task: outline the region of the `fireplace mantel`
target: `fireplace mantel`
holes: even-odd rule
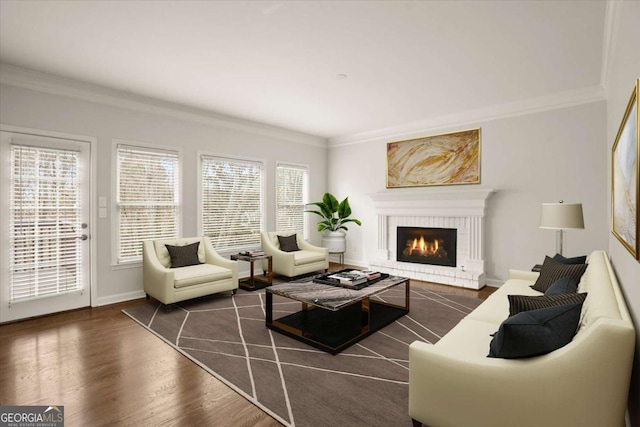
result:
[[[450,216],[485,216],[486,200],[495,190],[482,188],[451,190],[440,189],[433,189],[422,190],[408,189],[389,190],[372,194],[371,196],[378,215],[411,216],[439,216],[443,214]]]
[[[444,188],[422,188],[408,189],[391,189],[371,194],[378,217],[378,248],[375,261],[371,263],[372,267],[384,272],[400,275],[420,280],[479,289],[484,285],[485,270],[483,257],[484,249],[484,218],[486,214],[487,200],[495,190],[483,188],[452,187]],[[396,261],[396,230],[398,226],[422,226],[456,228],[458,232],[458,267],[424,266]]]

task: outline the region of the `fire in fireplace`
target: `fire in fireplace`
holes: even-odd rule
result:
[[[456,267],[457,238],[457,230],[444,228],[406,227],[397,227],[397,261]]]

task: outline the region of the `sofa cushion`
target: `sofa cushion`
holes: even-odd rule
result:
[[[300,250],[297,243],[297,234],[286,236],[277,236],[280,247],[281,250],[285,252],[294,252]]]
[[[521,312],[569,304],[573,304],[577,303],[582,304],[587,297],[587,293],[574,293],[570,294],[563,294],[536,296],[508,295],[509,305],[509,316],[513,316]]]
[[[553,259],[560,262],[564,264],[585,264],[587,256],[581,256],[569,258],[567,258],[562,255],[558,253],[554,255]]]
[[[491,335],[498,329],[500,322],[496,323],[464,318],[458,324],[435,343],[439,353],[459,359],[475,361],[486,358],[488,349],[491,341]]]
[[[165,245],[171,259],[170,264],[170,268],[176,268],[200,264],[201,263],[198,257],[198,251],[200,242],[194,242],[196,243],[181,246]]]
[[[569,277],[579,283],[581,277],[587,269],[587,264],[564,264],[551,258],[546,256],[539,276],[532,288],[537,291],[544,292],[556,281],[564,277]]]
[[[565,277],[560,279],[555,282],[545,291],[544,295],[548,295],[569,294],[577,292],[577,285],[576,281],[569,277]]]
[[[198,265],[188,266],[173,270],[174,274],[174,288],[180,288],[212,282],[225,279],[230,279],[233,277],[233,273],[230,269],[210,264],[200,264]]]
[[[575,335],[580,318],[582,303],[576,303],[536,310],[526,311],[508,318],[503,322],[491,341],[488,357],[513,359],[531,357],[549,353],[569,343]]]

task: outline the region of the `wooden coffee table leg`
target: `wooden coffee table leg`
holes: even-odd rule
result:
[[[266,297],[265,318],[265,322],[267,326],[272,325],[273,321],[273,294],[269,292],[266,292]]]

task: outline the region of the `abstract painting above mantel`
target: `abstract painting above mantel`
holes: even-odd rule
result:
[[[612,151],[612,232],[623,245],[636,259],[640,259],[640,248],[638,223],[640,219],[639,206],[640,177],[639,173],[640,153],[640,118],[639,114],[640,94],[640,78],[636,82],[625,112]]]
[[[387,188],[413,187],[443,185],[480,184],[480,128],[387,143]]]

